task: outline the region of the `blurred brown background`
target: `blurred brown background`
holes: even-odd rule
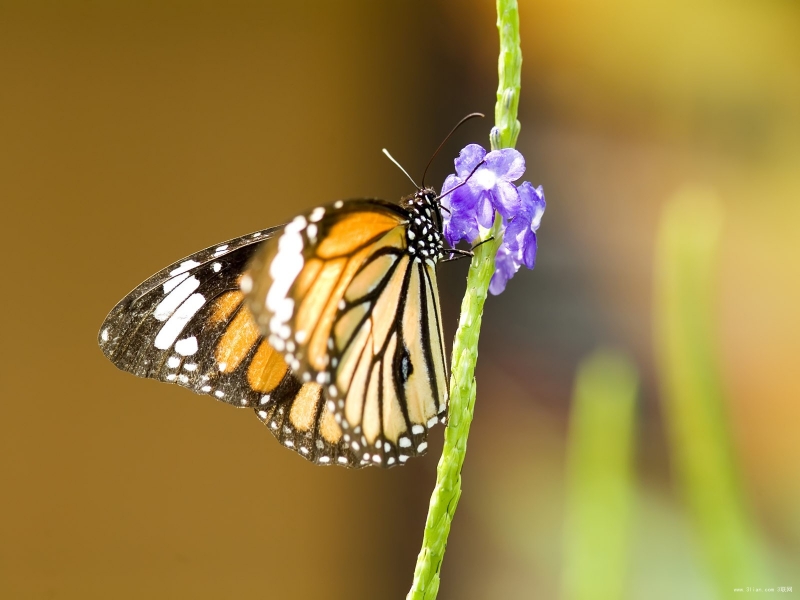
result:
[[[497,37],[493,2],[362,2],[0,2],[0,191],[4,253],[0,440],[0,598],[401,598],[410,584],[441,443],[439,427],[428,455],[399,470],[354,472],[313,467],[277,443],[252,415],[171,386],[134,378],[115,369],[96,347],[96,332],[107,311],[140,281],[172,261],[218,241],[286,221],[298,212],[339,198],[374,196],[397,199],[411,187],[379,151],[385,145],[417,178],[434,147],[461,115],[481,109],[489,119],[463,127],[434,166],[429,181],[440,187],[459,148],[469,141],[487,144],[496,86]],[[687,184],[713,187],[727,209],[717,295],[720,352],[729,414],[749,508],[784,574],[800,561],[800,377],[800,249],[800,7],[790,0],[670,2],[523,0],[520,6],[524,60],[519,147],[528,160],[527,180],[544,185],[548,206],[540,233],[539,263],[487,304],[478,375],[478,405],[464,476],[464,489],[443,570],[440,598],[553,598],[559,593],[564,444],[575,365],[598,346],[613,346],[630,354],[643,377],[638,440],[639,522],[628,592],[632,598],[716,598],[691,551],[690,536],[672,487],[651,348],[652,243],[661,204]],[[448,337],[454,332],[467,264],[453,263],[439,269]]]

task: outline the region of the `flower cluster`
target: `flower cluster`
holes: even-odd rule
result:
[[[495,270],[489,289],[493,295],[500,294],[505,288],[507,282],[523,264],[530,269],[534,268],[537,249],[536,233],[546,205],[542,187],[534,188],[528,181],[517,187],[513,182],[520,178],[525,170],[525,160],[517,150],[509,148],[488,152],[478,144],[470,144],[463,149],[455,161],[456,173],[448,176],[443,184],[441,205],[443,206],[444,234],[449,244],[454,247],[461,239],[473,244],[478,240],[481,231],[493,227],[497,212],[502,218],[501,234],[503,241],[496,255]]]

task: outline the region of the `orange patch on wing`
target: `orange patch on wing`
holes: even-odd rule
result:
[[[306,262],[295,282],[293,293],[296,297],[304,297],[307,293],[312,284],[314,284],[320,271],[324,264],[322,260],[318,259],[311,259]]]
[[[367,383],[373,356],[373,348],[371,335],[369,335],[364,342],[364,348],[362,353],[358,359],[358,364],[352,377],[346,397],[344,410],[345,416],[349,424],[353,427],[361,423],[365,399],[367,394]]]
[[[364,297],[376,288],[381,282],[397,259],[397,256],[393,254],[385,254],[385,255],[375,258],[357,274],[349,285],[345,297],[347,301],[352,302]]]
[[[227,321],[241,303],[244,296],[242,292],[238,291],[229,291],[219,297],[215,302],[213,311],[210,318],[211,323],[215,324]]]
[[[374,306],[372,314],[373,328],[376,347],[382,347],[390,330],[394,327],[404,282],[410,259],[407,255],[399,260],[397,267],[383,290]],[[406,294],[406,299],[412,302],[414,297]]]
[[[246,356],[255,342],[259,339],[260,333],[253,318],[248,310],[244,309],[239,311],[227,328],[217,344],[215,351],[215,359],[219,364],[221,372],[232,373]]]
[[[262,341],[251,362],[247,372],[248,383],[253,390],[263,393],[268,393],[275,389],[280,383],[288,370],[288,366],[281,355],[276,351],[265,340]]]
[[[340,426],[336,422],[333,414],[325,408],[320,424],[319,432],[323,439],[330,444],[334,444],[338,443],[342,436],[342,431]]]
[[[381,421],[379,397],[381,382],[381,363],[376,363],[372,369],[364,406],[362,418],[362,430],[369,444],[374,444],[381,431]]]
[[[370,306],[366,302],[353,307],[346,313],[340,316],[334,328],[334,333],[335,343],[337,348],[343,348],[350,340]]]
[[[393,228],[398,226],[401,222],[399,216],[380,212],[357,211],[344,216],[330,228],[323,240],[316,249],[316,254],[323,259],[328,259],[352,253]]]
[[[321,316],[325,307],[328,302],[346,264],[345,259],[338,259],[326,263],[321,269],[309,292],[304,297],[297,312],[295,324],[296,331],[302,331],[309,335],[317,328]]]
[[[308,431],[314,424],[318,410],[321,392],[321,386],[316,383],[306,383],[301,388],[294,400],[290,412],[290,421],[295,428],[300,431]]]
[[[308,362],[317,370],[321,371],[327,368],[328,349],[327,344],[331,336],[335,318],[339,310],[338,306],[352,280],[369,255],[381,248],[389,246],[399,248],[405,248],[405,234],[401,227],[396,227],[374,243],[363,248],[351,256],[339,275],[337,284],[329,294],[325,308],[319,312],[311,312],[312,317],[318,315],[313,334],[308,342],[307,351]],[[306,297],[316,296],[317,283]],[[308,331],[299,325],[300,319],[298,315],[298,323],[297,330]],[[323,277],[327,264],[323,269],[319,279]],[[314,306],[318,305],[315,301]]]
[[[371,322],[368,318],[362,325],[355,337],[348,347],[341,359],[337,367],[336,376],[336,385],[342,390],[349,390],[360,356],[365,349],[365,345],[370,341],[371,326]]]
[[[321,371],[327,367],[327,341],[330,337],[334,319],[338,310],[338,305],[343,296],[345,290],[354,275],[372,249],[371,247],[367,247],[354,255],[347,263],[342,271],[337,284],[331,293],[323,311],[317,322],[315,331],[308,345],[308,358],[310,363],[316,370]]]

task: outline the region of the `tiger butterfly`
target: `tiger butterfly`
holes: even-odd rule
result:
[[[380,200],[348,200],[313,209],[285,225],[259,231],[199,251],[163,269],[139,285],[112,309],[98,333],[101,350],[119,368],[139,376],[177,384],[236,406],[251,408],[282,444],[317,464],[334,464],[354,468],[369,465],[392,467],[426,451],[428,429],[447,416],[447,372],[435,266],[445,255],[439,199],[433,189],[421,188],[398,205]]]

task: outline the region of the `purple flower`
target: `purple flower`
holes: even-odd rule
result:
[[[524,157],[514,149],[504,149],[487,153],[480,145],[472,144],[464,148],[455,162],[456,173],[447,177],[442,189],[442,200],[445,237],[452,247],[462,240],[474,243],[480,235],[480,227],[487,229],[493,225],[497,212],[502,216],[503,241],[496,254],[496,270],[492,278],[489,289],[491,293],[497,295],[504,290],[507,282],[523,264],[531,270],[535,265],[537,246],[536,234],[546,205],[542,187],[535,188],[527,181],[517,188],[512,182],[521,177],[525,169]]]
[[[442,203],[450,212],[445,224],[444,233],[449,244],[454,245],[461,239],[471,241],[477,238],[479,233],[478,226],[489,228],[494,224],[495,210],[505,218],[510,218],[518,212],[520,207],[520,199],[516,187],[511,183],[521,177],[525,169],[524,157],[515,149],[504,149],[487,153],[485,149],[476,144],[470,144],[463,149],[455,161],[456,174],[447,176],[442,189]]]
[[[524,182],[518,189],[521,201],[521,208],[519,212],[508,224],[505,230],[503,243],[498,250],[495,261],[496,269],[491,281],[489,289],[492,294],[497,295],[504,290],[507,282],[519,269],[523,264],[530,269],[534,269],[537,251],[537,233],[546,204],[542,187],[535,188],[528,182]]]

